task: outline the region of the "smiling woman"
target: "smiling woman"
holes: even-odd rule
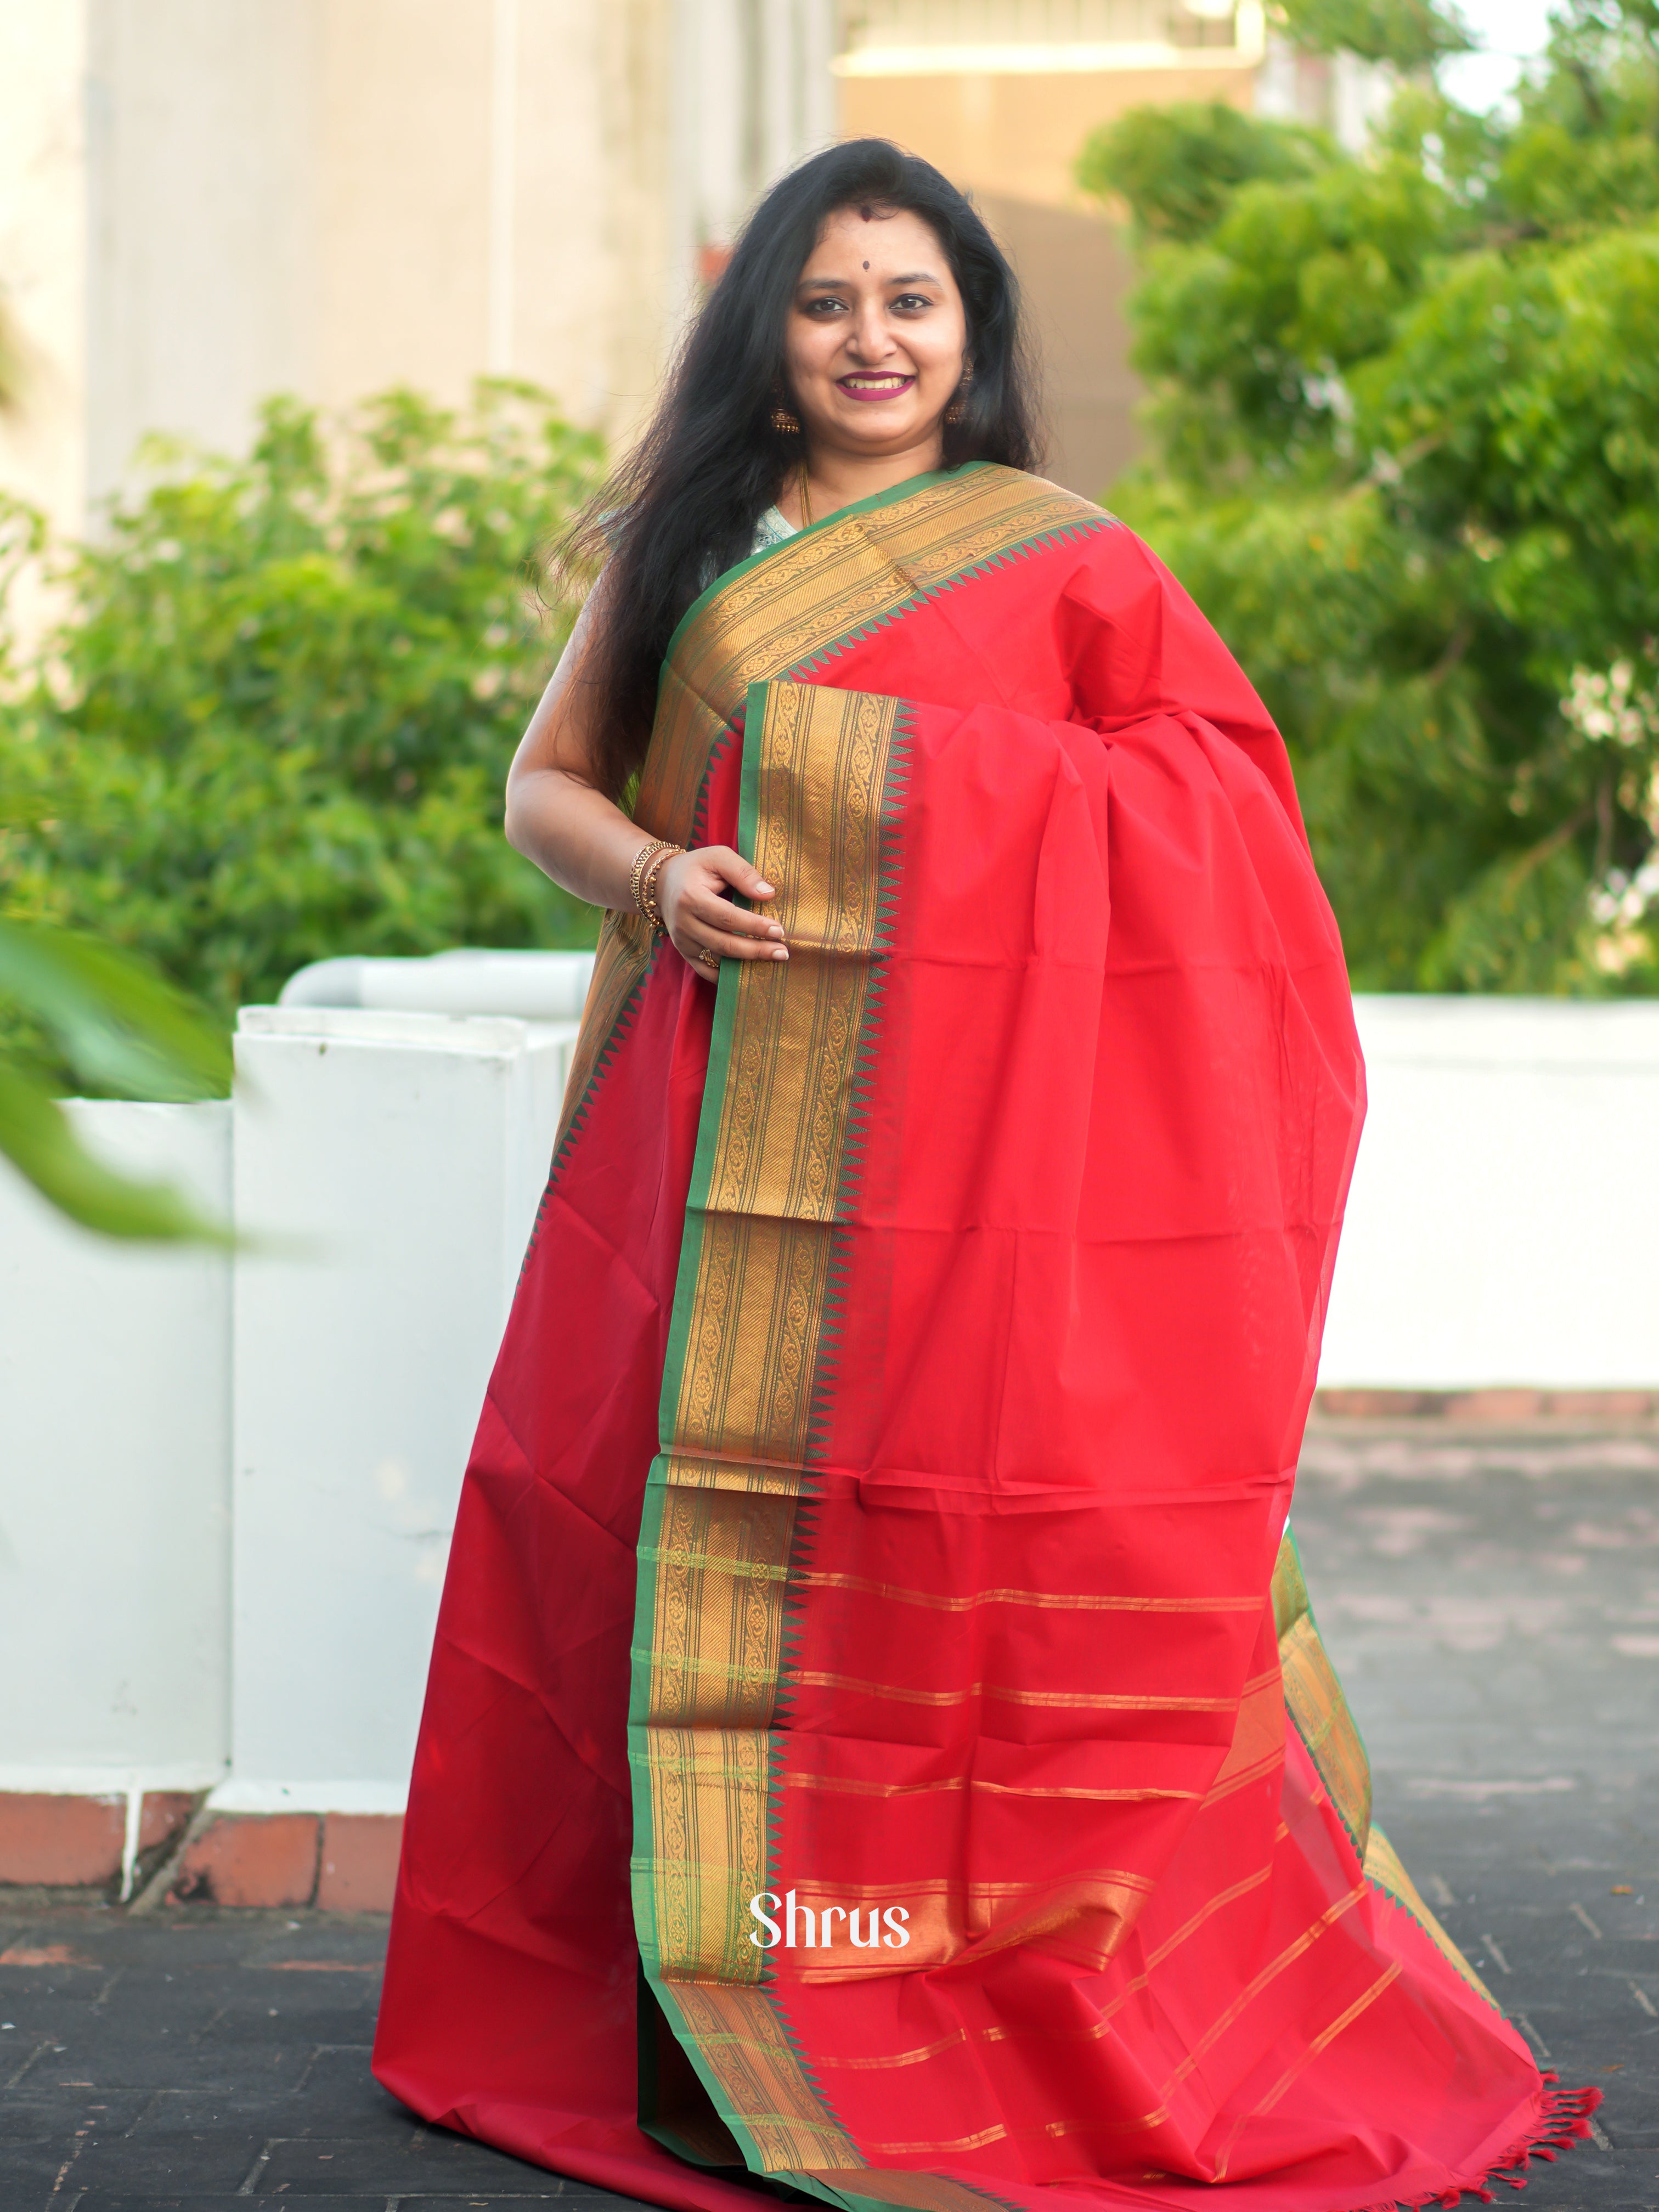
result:
[[[872,479],[890,471],[892,483],[937,466],[942,456],[943,423],[972,376],[963,299],[937,235],[919,215],[866,203],[832,212],[799,279],[785,331],[785,390],[805,437],[802,461],[778,504],[797,528],[883,486]]]
[[[411,1793],[375,2067],[420,2112],[574,2176],[692,2212],[738,2212],[768,2183],[854,2211],[1331,2211],[1438,2201],[1583,2129],[1587,2100],[1548,2087],[1370,1820],[1369,1768],[1310,1613],[1286,1517],[1364,1091],[1340,942],[1310,858],[1283,745],[1251,689],[1193,604],[1113,518],[1035,475],[1012,279],[973,209],[926,164],[867,142],[817,156],[763,202],[696,329],[654,428],[593,528],[612,556],[514,763],[509,833],[556,880],[609,907],[550,1181],[479,1429],[455,1533]]]

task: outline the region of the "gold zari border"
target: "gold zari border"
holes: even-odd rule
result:
[[[788,963],[733,963],[721,975],[724,1042],[716,1047],[688,1219],[687,1257],[696,1251],[680,1366],[653,1486],[660,1493],[659,1521],[641,1558],[652,1579],[651,1649],[635,1655],[647,1687],[637,1754],[652,1809],[650,1859],[635,1872],[649,1887],[655,1969],[765,2172],[863,2163],[806,2076],[764,1991],[749,1901],[767,1887],[773,1723],[782,1677],[785,1588],[800,1496],[808,1489],[808,1435],[859,1060],[878,955],[884,799],[902,710],[895,699],[774,684],[757,701],[745,742],[757,867],[781,885],[779,908],[792,948]]]

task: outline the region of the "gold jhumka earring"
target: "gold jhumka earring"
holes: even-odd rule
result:
[[[775,392],[775,398],[769,417],[771,428],[781,437],[798,438],[801,433],[801,425],[797,416],[780,393]]]

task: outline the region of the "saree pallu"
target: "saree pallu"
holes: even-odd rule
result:
[[[462,1496],[413,1780],[375,2069],[416,2111],[571,2175],[671,2206],[736,2207],[763,2177],[842,2207],[1193,2207],[1322,2212],[1440,2201],[1584,2127],[1585,2102],[1551,2088],[1370,1820],[1369,1767],[1310,1609],[1286,1518],[1364,1094],[1345,969],[1275,730],[1212,631],[1143,546],[1099,510],[1031,477],[978,466],[863,501],[730,572],[693,607],[671,647],[636,814],[653,836],[738,846],[776,886],[791,960],[724,964],[714,988],[632,916],[607,919],[554,1163]]]

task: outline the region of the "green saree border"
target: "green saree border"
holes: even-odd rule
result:
[[[647,1477],[640,1538],[629,1710],[635,1921],[646,1980],[750,2168],[845,2200],[811,2176],[866,2169],[778,2006],[761,1952],[746,1960],[733,1931],[736,1894],[767,1885],[775,1863],[778,1816],[775,1742],[791,1660],[786,1589],[811,1540],[813,1455],[833,1376],[840,1261],[838,1230],[863,1167],[858,1131],[874,1068],[869,1048],[883,1002],[878,982],[892,935],[911,723],[900,702],[875,696],[762,682],[747,691],[738,836],[745,857],[776,873],[813,919],[804,935],[788,915],[797,988],[761,963],[726,963],[720,975],[663,1376],[658,1452]],[[801,1271],[791,1251],[811,1261],[799,1379],[781,1427],[766,1388],[751,1402],[726,1380],[711,1430],[701,1376],[714,1358],[761,1376],[778,1356],[776,1297],[796,1308]],[[773,1328],[762,1342],[764,1303],[745,1309],[726,1285],[718,1244],[740,1239],[748,1209],[763,1227],[754,1247],[733,1246],[772,1300]],[[748,1820],[752,1857],[706,1875],[696,1856],[720,1820]],[[726,1502],[774,1531],[778,1550],[732,1548]],[[709,1599],[714,1635],[688,1636],[683,1617],[720,1574],[726,1581]],[[663,1926],[663,1899],[676,1885],[692,1899]],[[801,1048],[810,1035],[838,1061],[824,1091],[821,1054]],[[744,1640],[749,1674],[718,1661]],[[813,1138],[797,1143],[810,1083]],[[659,1778],[672,1784],[668,1828],[659,1804]],[[776,868],[780,842],[793,836],[792,867]],[[757,2110],[757,2087],[772,2087],[776,2110]],[[664,1888],[673,1850],[693,1854]],[[759,1579],[734,1599],[730,1586],[748,1573]],[[846,794],[846,805],[822,805],[826,789]],[[729,1398],[743,1418],[722,1431]],[[770,1625],[757,1644],[751,1630],[758,1614]]]
[[[665,649],[659,683],[687,631],[722,592],[779,553],[793,548],[853,517],[891,506],[941,483],[963,481],[993,465],[975,459],[953,469],[923,472],[885,489],[854,501],[753,553],[721,573],[699,595],[677,624]]]

